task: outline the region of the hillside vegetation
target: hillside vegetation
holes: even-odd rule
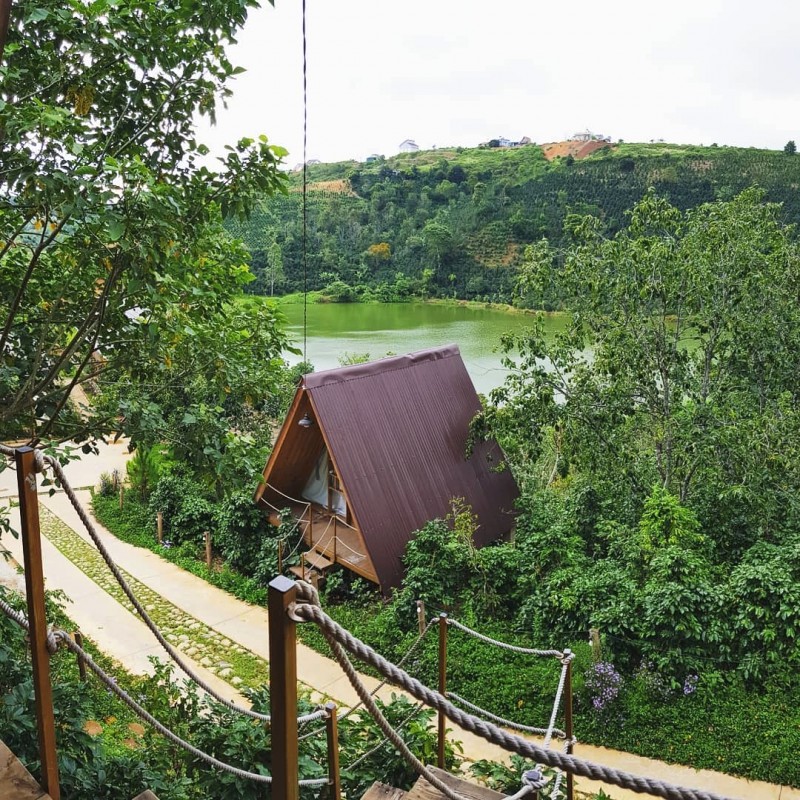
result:
[[[325,289],[330,300],[403,300],[415,296],[445,296],[496,302],[513,302],[515,282],[525,246],[544,237],[557,246],[564,244],[564,223],[569,214],[594,214],[602,220],[607,234],[613,235],[626,225],[625,211],[641,199],[650,186],[682,211],[713,200],[728,200],[749,186],[761,186],[768,200],[782,203],[785,222],[800,221],[800,159],[777,151],[723,147],[682,146],[660,143],[610,145],[578,161],[570,156],[548,160],[539,145],[509,149],[453,149],[407,153],[368,164],[353,161],[309,166],[307,263],[309,289]],[[292,173],[288,194],[263,199],[249,221],[228,224],[249,246],[256,279],[248,290],[260,294],[283,294],[300,290],[303,284],[301,172]],[[560,297],[545,295],[525,298],[524,303],[548,307],[560,306]]]

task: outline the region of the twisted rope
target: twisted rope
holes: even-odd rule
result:
[[[431,619],[397,664],[399,668],[406,662],[415,651],[419,645],[436,622],[436,619]],[[361,700],[338,717],[339,721],[343,720],[360,708],[363,704]],[[308,732],[299,737],[299,741],[318,734],[326,730],[324,726]],[[385,678],[369,693],[374,697],[389,682]]]
[[[546,749],[460,710],[439,693],[430,689],[388,661],[335,622],[320,608],[318,598],[312,586],[299,582],[299,601],[290,608],[290,618],[300,622],[311,621],[318,625],[359,696],[368,694],[342,649],[344,648],[365,663],[369,664],[417,699],[440,711],[461,727],[497,745],[533,760],[589,779],[605,781],[639,793],[647,793],[670,800],[731,800],[715,793],[682,787],[649,778],[634,775],[564,753]],[[364,701],[380,726],[382,717],[372,703]]]
[[[48,649],[53,655],[62,644],[84,662],[107,689],[114,694],[124,703],[141,719],[149,724],[166,738],[182,749],[199,759],[218,769],[248,780],[268,784],[272,782],[271,776],[247,771],[221,761],[190,744],[161,723],[120,687],[115,679],[107,674],[93,659],[89,653],[75,642],[68,632],[62,630],[51,630],[48,634]],[[25,616],[0,599],[0,611],[25,630],[29,630],[29,624]],[[321,786],[329,783],[328,778],[299,780],[299,786]],[[50,641],[54,643],[51,651]]]
[[[448,691],[447,696],[480,716],[484,717],[503,726],[524,732],[544,736],[548,731],[548,729],[540,727],[529,726],[514,722],[493,714],[486,710],[466,700],[452,691]],[[560,739],[566,737],[565,731],[553,728],[553,733]]]
[[[518,800],[544,788],[549,780],[537,769],[525,771],[522,776],[521,781],[523,785],[521,789],[507,799],[509,800]]]
[[[199,759],[218,769],[229,773],[237,777],[260,783],[271,784],[272,776],[248,771],[223,762],[188,743],[156,719],[123,689],[93,660],[91,656],[64,631],[57,631],[56,634],[64,645],[84,662],[105,686],[133,711],[138,717],[147,722],[166,738],[182,749]],[[305,779],[298,782],[302,786],[320,786],[328,783],[327,777],[318,779]]]
[[[62,486],[65,493],[88,533],[120,587],[140,617],[169,656],[192,681],[221,704],[235,712],[265,722],[270,722],[270,715],[247,709],[225,698],[193,671],[176,650],[163,636],[143,606],[129,586],[103,543],[92,522],[70,484],[63,469],[57,460],[38,449],[34,451],[36,471],[41,472],[49,466]],[[320,709],[310,714],[299,717],[297,722],[303,722],[323,717],[325,713],[324,709]],[[7,455],[14,455],[16,451],[0,444],[0,452]]]
[[[349,767],[345,768],[346,771],[352,771],[376,752],[382,747],[390,741],[385,735],[375,746],[355,760]],[[401,728],[414,718],[425,707],[423,703],[419,703],[411,712],[409,715],[398,724],[398,728]]]
[[[414,754],[388,721],[375,702],[361,680],[334,632],[330,627],[320,624],[320,629],[337,661],[347,676],[359,697],[385,736],[396,748],[407,763],[418,773],[450,800],[467,800],[463,796],[455,792],[431,772]],[[306,582],[297,581],[299,603],[292,603],[287,612],[291,619],[300,622],[306,621],[304,610],[317,610],[323,618],[327,617],[319,606],[319,597],[315,588]]]
[[[449,617],[447,617],[447,624],[456,628],[486,643],[508,651],[524,654],[545,657],[552,657],[563,659],[568,651],[534,649],[514,645],[497,640],[487,636]]]

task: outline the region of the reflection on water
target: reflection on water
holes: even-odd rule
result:
[[[401,354],[452,343],[458,345],[469,373],[478,391],[485,393],[503,383],[506,371],[501,365],[500,341],[503,334],[510,331],[520,331],[531,324],[531,316],[478,307],[416,303],[392,304],[309,304],[308,311],[307,349],[309,359],[318,371],[339,366],[339,359],[346,353],[368,353],[374,359],[390,354]],[[289,332],[297,346],[302,347],[303,309],[301,305],[286,305],[281,307],[289,321]],[[552,332],[565,328],[566,319],[562,316],[546,316],[545,327]],[[294,364],[301,357],[293,356],[289,358]]]

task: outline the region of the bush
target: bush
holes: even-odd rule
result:
[[[162,513],[163,528],[164,536],[177,545],[188,540],[199,544],[203,542],[204,532],[212,530],[215,514],[214,504],[199,490],[196,481],[180,470],[172,470],[159,479],[149,499],[148,508],[150,519],[155,520],[158,512]]]
[[[238,491],[231,494],[222,501],[217,508],[215,524],[214,541],[215,546],[229,565],[236,569],[252,574],[257,562],[262,543],[273,534],[274,529],[266,520],[262,511],[256,505],[250,492]]]
[[[101,473],[97,490],[98,494],[104,497],[113,496],[118,496],[119,489],[122,484],[122,478],[121,473],[115,469],[111,473],[105,472]]]

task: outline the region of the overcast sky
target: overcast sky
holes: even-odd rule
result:
[[[501,135],[515,140],[526,135],[536,142],[559,141],[584,128],[618,139],[782,148],[788,139],[800,139],[800,4],[794,0],[674,0],[668,3],[637,0],[538,3],[533,0],[307,0],[309,158],[333,161],[397,152],[400,141],[411,137],[422,147],[471,146]],[[237,78],[228,108],[219,110],[216,128],[201,124],[201,138],[216,150],[242,136],[264,135],[290,150],[289,165],[302,160],[302,52],[300,0],[275,0],[276,5],[254,10],[230,56],[248,71]]]

